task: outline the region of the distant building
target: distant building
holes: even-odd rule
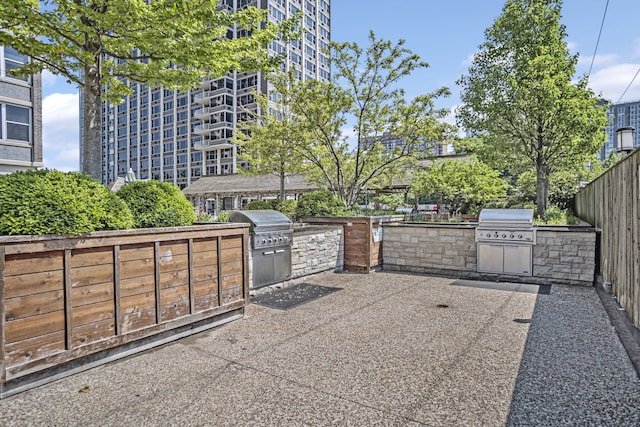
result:
[[[607,135],[607,139],[604,145],[601,149],[600,156],[601,160],[607,159],[612,152],[617,152],[617,136],[616,131],[620,128],[632,126],[636,129],[634,137],[634,147],[640,146],[640,101],[633,101],[619,104],[611,104],[607,112],[607,116],[609,121],[605,131]]]
[[[11,47],[7,46],[0,46],[0,174],[7,174],[12,172],[38,168],[44,166],[42,159],[42,90],[41,75],[37,74],[26,78],[20,78],[12,75],[12,70],[19,67],[29,61],[29,57],[21,54]]]
[[[237,122],[242,119],[243,109],[257,110],[253,92],[269,93],[269,84],[263,73],[232,73],[222,78],[214,80],[204,79],[199,87],[189,91],[176,91],[148,86],[131,82],[132,95],[126,97],[121,104],[104,103],[102,113],[102,170],[99,174],[105,184],[112,182],[132,168],[138,178],[170,182],[184,188],[206,175],[223,175],[237,173],[239,168],[246,166],[239,158],[237,148],[231,141]],[[287,58],[282,67],[283,71],[292,71],[299,80],[330,80],[329,57],[322,51],[328,48],[330,40],[330,0],[222,0],[219,4],[223,10],[236,11],[249,6],[255,6],[268,11],[270,21],[279,22],[301,12],[303,16],[301,27],[302,39],[288,44],[273,41],[268,48],[275,54],[287,53]],[[243,29],[233,29],[228,32],[231,37],[243,37]],[[84,139],[81,133],[81,154]]]
[[[204,211],[213,216],[218,215],[221,211],[241,209],[248,203],[255,200],[266,201],[280,197],[280,178],[274,174],[255,176],[233,174],[224,176],[214,175],[202,177],[182,191],[195,208]],[[287,200],[297,200],[301,195],[318,189],[319,187],[306,181],[300,175],[293,175],[286,178],[285,196]]]
[[[422,157],[443,156],[448,154],[447,144],[442,143],[440,142],[422,140],[416,144],[415,148],[422,153]],[[389,151],[403,147],[405,143],[404,139],[399,138],[388,132],[384,132],[383,135],[375,139]],[[364,142],[369,143],[371,139]]]

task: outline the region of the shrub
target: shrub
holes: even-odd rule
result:
[[[215,220],[215,222],[221,222],[221,223],[225,222],[229,222],[229,211],[220,211],[217,216]]]
[[[558,225],[576,225],[580,224],[580,220],[574,216],[572,212],[568,210],[563,210],[557,206],[551,205],[546,210],[543,218],[537,217],[535,222],[539,224]]]
[[[298,217],[303,216],[339,216],[344,214],[345,209],[340,199],[328,190],[317,190],[312,192],[303,194],[298,201],[296,209],[296,214]]]
[[[136,181],[127,184],[118,191],[117,196],[126,202],[134,215],[136,228],[183,226],[192,224],[196,219],[193,207],[178,187],[170,183],[154,181]]]
[[[255,200],[250,202],[245,205],[244,210],[265,210],[273,209],[271,203],[266,201]]]
[[[0,177],[0,235],[43,235],[52,234],[72,236],[94,231],[132,228],[134,223],[132,214],[126,204],[107,188],[89,176],[78,173],[65,173],[52,170],[18,172]]]
[[[289,218],[293,220],[296,216],[297,201],[293,200],[285,200],[285,201],[278,203],[275,209],[284,214]]]

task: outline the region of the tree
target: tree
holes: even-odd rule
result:
[[[556,171],[587,161],[598,149],[605,140],[606,106],[600,106],[584,77],[572,84],[577,56],[570,55],[565,40],[565,28],[560,22],[562,1],[558,0],[509,0],[505,5],[502,14],[485,33],[486,39],[475,56],[467,75],[457,81],[462,87],[461,97],[463,104],[458,111],[458,122],[462,127],[482,135],[484,142],[507,163],[513,168],[522,171],[532,168],[536,171],[536,207],[539,215],[543,214],[549,201],[549,176]]]
[[[508,184],[499,177],[499,173],[480,161],[475,156],[468,160],[450,160],[436,161],[414,177],[412,183],[412,191],[419,196],[424,196],[437,199],[439,207],[446,206],[451,214],[466,213],[470,207],[478,206],[503,197],[507,195]]]
[[[445,87],[432,93],[421,95],[407,102],[403,89],[396,87],[402,78],[407,76],[414,70],[429,66],[415,54],[403,47],[405,41],[401,40],[394,44],[388,41],[376,39],[372,31],[370,35],[370,46],[364,51],[355,43],[331,43],[329,52],[335,79],[329,82],[316,81],[296,82],[291,88],[277,87],[279,93],[290,90],[291,108],[300,126],[304,127],[311,143],[299,147],[299,152],[311,167],[305,171],[305,176],[327,187],[342,200],[345,207],[353,207],[360,193],[365,189],[378,188],[388,184],[412,160],[420,154],[420,147],[443,137],[449,126],[438,121],[446,115],[447,111],[434,108],[434,99],[449,93]],[[385,133],[404,143],[388,151],[380,142]],[[353,142],[348,139],[342,130],[353,119]]]
[[[291,110],[290,88],[293,80],[292,75],[273,75],[271,80],[280,82],[275,86],[288,89],[280,92],[273,90],[268,95],[258,92],[254,94],[258,108],[256,112],[250,111],[245,111],[246,119],[238,123],[234,143],[240,147],[242,159],[248,162],[248,169],[241,169],[242,173],[257,175],[275,173],[280,179],[280,201],[285,202],[285,189],[287,176],[301,172],[304,167],[303,159],[300,153],[300,147],[308,143],[307,134],[297,120]]]
[[[292,31],[293,21],[287,21],[279,26],[266,23],[266,12],[251,7],[235,13],[218,10],[220,0],[113,0],[109,1],[87,0],[4,0],[0,6],[0,44],[10,45],[23,54],[29,55],[33,60],[21,69],[24,75],[46,69],[78,85],[84,93],[84,145],[82,170],[101,180],[101,121],[102,95],[112,102],[119,102],[122,95],[132,94],[127,81],[134,81],[150,85],[184,90],[193,88],[205,77],[219,77],[232,70],[243,71],[275,66],[281,58],[271,56],[266,49],[268,42],[280,36],[287,37]],[[231,39],[226,37],[228,30],[234,27],[245,30],[248,36]]]

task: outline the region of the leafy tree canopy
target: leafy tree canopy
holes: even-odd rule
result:
[[[506,196],[509,185],[503,179],[499,177],[499,173],[480,161],[475,156],[468,160],[438,160],[416,175],[412,182],[412,191],[418,196],[424,196],[438,201],[439,207],[447,207],[450,213],[454,214],[465,213],[472,207],[480,207],[484,204]]]
[[[36,72],[44,68],[78,85],[84,91],[84,145],[82,170],[101,180],[101,107],[103,95],[111,102],[119,102],[121,96],[133,93],[128,82],[132,81],[175,89],[192,89],[205,77],[217,78],[231,71],[250,71],[276,66],[282,58],[272,56],[267,50],[268,43],[279,37],[286,38],[294,32],[295,19],[276,25],[267,22],[267,11],[251,7],[233,13],[225,9],[219,0],[112,0],[108,1],[86,0],[6,0],[0,3],[0,44],[11,46],[34,59],[18,71],[24,75]],[[226,35],[235,27],[244,37],[231,38]]]
[[[604,142],[604,130],[606,123],[606,106],[599,105],[599,100],[588,87],[585,77],[572,84],[577,56],[570,55],[565,39],[566,35],[565,27],[560,24],[562,0],[509,0],[505,5],[502,14],[485,33],[486,39],[475,56],[467,75],[463,76],[458,82],[462,87],[463,106],[458,110],[458,121],[461,126],[482,136],[485,144],[502,157],[504,163],[519,171],[533,168],[536,172],[536,206],[538,212],[545,212],[549,199],[549,177],[552,173],[587,161]]]
[[[434,99],[450,94],[446,87],[407,101],[404,91],[398,87],[401,80],[415,70],[428,66],[417,55],[405,48],[403,40],[394,43],[376,38],[371,32],[369,48],[364,50],[354,43],[331,43],[329,53],[332,63],[333,80],[329,82],[315,81],[296,82],[288,87],[281,85],[276,87],[277,92],[286,93],[293,114],[311,142],[298,147],[299,153],[311,167],[304,172],[307,178],[327,187],[342,200],[345,207],[353,207],[361,191],[386,185],[420,154],[420,147],[442,139],[450,127],[440,122],[448,112],[434,107]],[[393,149],[387,151],[380,142],[382,137],[391,137],[403,142]],[[353,123],[353,139],[349,140],[343,132],[348,123]]]

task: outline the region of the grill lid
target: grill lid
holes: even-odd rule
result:
[[[533,227],[533,209],[484,209],[480,212],[479,219],[479,226],[520,226]]]
[[[229,214],[229,218],[231,222],[250,223],[250,231],[257,231],[263,229],[275,229],[286,230],[292,227],[292,221],[285,215],[279,211],[271,210],[246,210],[242,211],[231,211]]]

